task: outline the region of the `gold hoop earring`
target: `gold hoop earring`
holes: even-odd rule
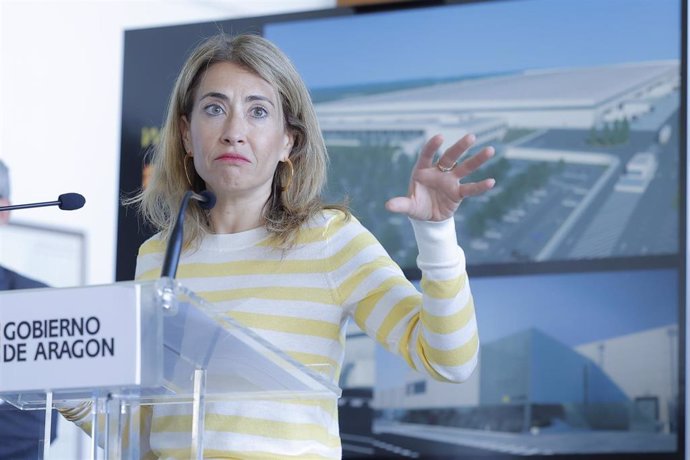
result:
[[[185,176],[191,189],[193,190],[194,188],[193,183],[189,176],[187,164],[187,159],[191,159],[193,163],[193,156],[189,154],[186,154],[183,160],[183,164],[184,168]]]
[[[287,192],[292,182],[294,174],[294,168],[290,158],[288,158],[282,163],[287,164],[289,171],[289,176],[285,185],[280,188],[281,192]]]

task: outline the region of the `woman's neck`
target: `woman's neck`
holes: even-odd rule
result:
[[[216,204],[210,212],[210,217],[213,233],[220,234],[229,234],[242,232],[263,226],[264,220],[262,211],[265,205],[266,201],[255,197],[248,199],[240,199],[229,197],[218,197]]]

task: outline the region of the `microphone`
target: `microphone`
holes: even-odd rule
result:
[[[52,206],[57,206],[62,210],[75,210],[84,206],[85,202],[85,197],[77,193],[66,193],[58,196],[56,201],[33,203],[16,205],[2,206],[0,208],[0,212],[22,209]]]
[[[211,191],[205,190],[198,194],[192,191],[187,191],[182,199],[175,224],[170,235],[161,272],[161,277],[175,278],[181,252],[183,239],[184,217],[189,199],[194,199],[202,209],[211,209],[215,206],[216,200],[216,196]]]

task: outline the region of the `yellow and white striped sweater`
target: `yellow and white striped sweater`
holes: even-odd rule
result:
[[[309,365],[328,363],[337,370],[330,376],[337,383],[344,352],[345,332],[349,316],[353,318],[361,329],[389,350],[399,354],[414,368],[441,380],[464,381],[477,365],[478,335],[473,303],[467,280],[463,250],[457,245],[453,219],[441,223],[412,221],[419,249],[418,265],[422,272],[422,294],[408,281],[377,240],[354,218],[346,219],[342,213],[327,211],[302,228],[296,246],[286,251],[275,249],[263,228],[232,234],[206,236],[198,250],[187,252],[181,257],[177,278],[186,286],[300,362]],[[278,459],[337,459],[341,457],[336,401],[330,400],[208,403],[205,411],[204,458]],[[152,409],[149,458],[188,458],[190,450],[191,410],[189,406],[163,406]],[[159,275],[166,243],[155,236],[141,246],[137,263],[137,279],[156,279]]]

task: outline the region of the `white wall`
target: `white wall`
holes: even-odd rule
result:
[[[86,284],[100,284],[114,282],[118,199],[123,33],[126,29],[281,13],[333,7],[336,0],[239,0],[61,1],[0,0],[0,157],[11,169],[13,203],[55,200],[59,194],[74,191],[84,195],[88,202],[82,210],[66,213],[53,208],[14,211],[13,221],[52,226],[85,232],[87,240]]]

